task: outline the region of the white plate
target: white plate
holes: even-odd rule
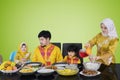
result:
[[[52,69],[41,69],[36,72],[41,73],[51,73],[55,71]]]
[[[82,70],[80,73],[80,74],[86,76],[91,77],[92,76],[96,76],[100,74],[102,73],[98,71],[97,70],[97,74],[91,75],[84,74]]]
[[[39,66],[41,64],[37,64],[35,63],[33,64],[29,64],[27,65],[34,66]]]
[[[14,73],[18,71],[19,69],[15,70],[11,70],[9,71],[3,70],[1,70],[1,72],[6,73]]]
[[[65,67],[59,67],[58,65],[57,69],[60,70],[65,69]]]
[[[68,64],[56,64],[53,66],[62,67],[63,67],[67,65]]]

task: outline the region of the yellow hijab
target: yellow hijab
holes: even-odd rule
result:
[[[24,42],[23,42],[19,45],[18,50],[17,54],[18,53],[21,54],[23,56],[28,53],[28,48],[26,43]],[[22,46],[26,46],[26,51],[24,52],[21,50]]]

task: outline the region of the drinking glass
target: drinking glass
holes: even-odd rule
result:
[[[79,56],[83,58],[88,56],[87,52],[86,54],[86,49],[80,49],[79,54]]]

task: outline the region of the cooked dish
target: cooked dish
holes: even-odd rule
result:
[[[19,72],[23,73],[27,73],[36,72],[34,71],[38,70],[39,66],[33,66],[29,64],[29,65],[24,66]]]
[[[22,73],[30,73],[35,71],[31,68],[24,68],[19,71]]]
[[[56,70],[58,68],[55,66],[47,66],[44,68],[48,69],[52,69]]]
[[[97,73],[97,71],[91,70],[83,70],[83,73],[87,75],[96,75]]]
[[[77,74],[79,70],[77,69],[66,69],[68,68],[65,69],[57,70],[57,73],[64,76],[69,76]]]

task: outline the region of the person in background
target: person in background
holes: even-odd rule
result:
[[[41,31],[38,35],[38,39],[39,37],[40,44],[35,50],[32,57],[32,61],[35,62],[40,62],[44,65],[47,66],[53,64],[53,63],[62,62],[63,58],[61,52],[59,48],[51,43],[50,44],[51,37],[51,33],[49,31],[45,30]]]
[[[118,37],[115,27],[114,22],[109,18],[107,18],[103,20],[100,24],[101,32],[99,33],[92,39],[87,43],[85,45],[86,48],[91,48],[91,50],[93,46],[96,45],[97,47],[97,55],[93,57],[90,57],[91,61],[93,59],[98,61],[106,65],[110,65],[111,63],[115,63],[115,54],[114,56],[116,48],[119,40]]]
[[[79,55],[79,52],[77,46],[73,45],[70,45],[67,49],[67,51],[68,55],[66,56],[65,57],[63,61],[68,63],[69,64],[80,64],[81,62],[78,55]]]
[[[15,62],[19,64],[23,64],[29,61],[30,61],[30,55],[32,55],[28,52],[28,48],[26,43],[24,42],[23,41],[20,45],[14,60],[15,60]]]
[[[0,55],[0,64],[1,64],[3,60],[2,55]]]

